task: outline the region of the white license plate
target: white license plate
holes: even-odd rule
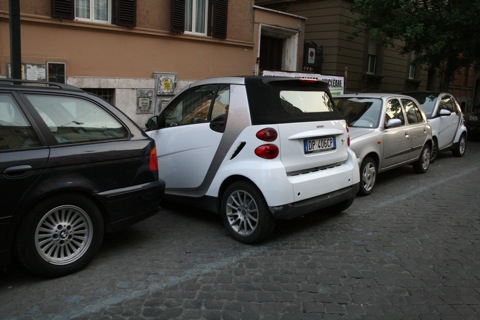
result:
[[[321,137],[323,138],[305,139],[304,142],[304,151],[306,154],[309,153],[319,152],[336,149],[336,142],[335,137]]]

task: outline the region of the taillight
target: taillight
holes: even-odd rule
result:
[[[264,128],[256,133],[256,137],[262,141],[271,142],[277,139],[278,135],[277,131],[275,129],[271,128]]]
[[[158,161],[157,156],[156,149],[154,146],[150,152],[149,167],[150,171],[158,171]]]
[[[277,145],[271,144],[265,144],[260,146],[255,149],[255,154],[260,157],[266,159],[272,159],[276,158],[279,154],[279,150]]]
[[[350,140],[349,129],[348,124],[346,124],[347,136],[347,145],[350,146]]]

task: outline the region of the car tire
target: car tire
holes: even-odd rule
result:
[[[413,170],[417,173],[426,173],[430,164],[431,153],[431,149],[429,145],[425,145],[423,148],[417,161],[413,163]]]
[[[432,147],[430,159],[430,163],[433,163],[437,158],[439,150],[438,147],[438,143],[436,139],[434,138],[432,141]]]
[[[97,206],[87,198],[79,195],[69,194],[64,194],[44,200],[25,216],[19,228],[16,238],[17,253],[20,262],[30,271],[40,276],[51,277],[63,276],[80,270],[90,262],[100,247],[103,240],[104,230],[104,224],[102,216]]]
[[[373,158],[369,157],[365,157],[360,167],[360,177],[361,179],[358,194],[362,196],[368,195],[372,192],[375,185],[376,180],[377,176],[377,163]]]
[[[461,134],[460,138],[454,149],[452,150],[452,154],[457,157],[461,157],[465,154],[466,150],[466,139],[465,134]]]
[[[227,187],[223,195],[221,203],[221,211],[224,224],[226,228],[233,238],[241,242],[250,244],[259,242],[265,239],[271,235],[275,227],[276,221],[272,215],[262,194],[253,184],[245,181],[239,181],[233,183]]]

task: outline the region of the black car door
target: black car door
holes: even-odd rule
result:
[[[0,92],[0,252],[8,247],[7,237],[11,236],[12,222],[13,218],[20,219],[15,214],[23,198],[30,188],[41,175],[47,163],[49,155],[49,148],[42,143],[28,118],[12,94]]]

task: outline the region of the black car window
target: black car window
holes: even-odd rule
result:
[[[18,150],[32,148],[40,146],[40,142],[31,125],[13,98],[7,94],[0,94],[0,152],[6,150]]]
[[[59,144],[63,144],[116,139],[123,139],[128,137],[128,130],[117,120],[109,113],[100,106],[90,101],[75,97],[67,96],[40,95],[28,94],[27,97],[48,127]]]
[[[408,99],[402,99],[402,102],[405,108],[406,113],[408,121],[411,124],[418,123],[423,121],[423,118],[420,110],[417,106],[412,100]]]
[[[275,77],[250,77],[245,79],[245,83],[249,105],[251,120],[253,125],[319,121],[342,120],[342,116],[334,104],[329,93],[328,84],[324,82],[307,79],[299,79]]]
[[[230,94],[229,85],[205,85],[191,89],[180,96],[167,107],[163,114],[165,126],[168,127],[181,125],[185,125],[210,122],[211,120],[227,113],[229,104]]]

